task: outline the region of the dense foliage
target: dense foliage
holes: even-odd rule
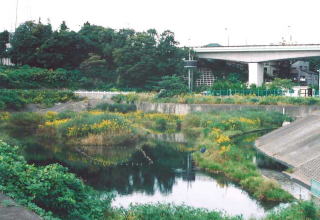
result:
[[[81,73],[78,71],[65,70],[60,68],[55,70],[42,68],[33,67],[27,66],[15,67],[10,67],[0,66],[0,88],[17,89],[33,89],[66,88],[70,89],[80,87],[84,85],[81,80]]]
[[[2,63],[2,58],[6,57],[7,53],[7,46],[6,46],[9,41],[9,33],[8,31],[4,31],[0,33],[0,64],[2,64],[1,61]]]
[[[157,81],[163,76],[183,73],[183,63],[182,59],[186,54],[185,50],[177,47],[178,43],[175,39],[173,32],[167,30],[159,35],[153,28],[144,32],[137,32],[131,29],[126,29],[116,30],[86,23],[81,28],[78,32],[69,30],[64,21],[58,30],[52,30],[51,24],[36,23],[32,21],[27,21],[19,26],[13,34],[10,41],[11,45],[7,54],[15,64],[33,66],[31,67],[47,68],[23,71],[18,71],[23,77],[29,80],[20,85],[16,84],[22,88],[49,87],[60,88],[66,86],[66,77],[70,84],[75,85],[79,88],[94,89],[109,89],[113,87],[130,88],[147,88],[149,84]],[[7,86],[12,86],[15,73],[2,73],[2,78],[8,78],[6,82]],[[36,76],[35,71],[40,79],[37,79],[34,83],[31,79]],[[55,81],[59,78],[65,78],[59,82]],[[76,69],[80,71],[68,71]]]
[[[185,83],[183,78],[175,75],[171,76],[166,76],[162,77],[161,81],[159,81],[157,86],[154,86],[155,89],[160,91],[157,96],[159,98],[167,97],[171,97],[177,95],[185,94],[188,93],[188,88]]]
[[[98,197],[97,193],[91,188],[87,186],[73,174],[69,173],[67,169],[57,164],[40,167],[36,167],[33,165],[29,165],[19,153],[19,148],[10,146],[3,142],[0,142],[0,190],[20,203],[29,207],[46,218],[50,219],[52,215],[65,219],[102,219],[105,211],[110,205],[110,198],[104,200]]]
[[[72,100],[76,100],[80,99],[76,97],[72,91],[50,90],[12,90],[0,89],[0,110],[19,110],[23,108],[27,104],[33,103],[36,104],[42,104],[47,107],[59,102],[66,102]]]

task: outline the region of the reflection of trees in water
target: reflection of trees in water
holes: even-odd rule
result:
[[[78,153],[73,146],[52,145],[46,144],[46,146],[41,145],[36,139],[32,143],[27,145],[25,149],[25,154],[28,161],[37,164],[59,163],[65,166],[69,167],[70,171],[75,173],[83,179],[88,184],[99,190],[115,190],[122,194],[129,194],[133,192],[143,192],[149,194],[154,194],[157,190],[163,194],[170,194],[175,181],[176,174],[173,170],[186,167],[186,159],[187,153],[178,151],[175,147],[168,143],[157,142],[145,144],[142,148],[145,153],[151,158],[154,163],[152,165],[147,159],[142,152],[132,147],[124,147],[120,149],[112,148],[104,148],[91,146],[87,149],[83,149],[86,153],[92,157],[107,161],[112,161],[111,166],[104,166],[98,163],[94,163],[87,157]]]
[[[164,144],[159,142],[155,147],[144,146],[143,149],[146,153],[154,162],[152,165],[139,150],[133,154],[129,163],[138,164],[144,164],[141,166],[119,166],[111,168],[103,174],[108,176],[106,179],[110,180],[102,187],[109,189],[114,189],[120,194],[129,194],[136,191],[139,192],[143,192],[149,194],[154,194],[157,189],[164,194],[170,194],[175,181],[175,174],[174,169],[178,168],[182,168],[187,154],[176,151],[172,146],[168,146],[168,143]]]
[[[154,194],[157,189],[163,194],[167,194],[171,192],[172,187],[174,183],[175,177],[174,172],[170,170],[164,170],[156,165],[147,165],[142,167],[130,166],[126,166],[111,168],[109,169],[113,169],[106,173],[108,181],[103,187],[108,189],[112,189],[116,190],[120,194],[130,194],[134,192],[143,192],[150,195]]]

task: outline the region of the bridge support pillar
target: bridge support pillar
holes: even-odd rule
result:
[[[263,84],[264,80],[264,72],[263,63],[250,63],[248,64],[249,76],[249,85],[255,84],[257,86],[261,86]]]

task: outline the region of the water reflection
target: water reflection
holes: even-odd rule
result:
[[[205,208],[212,210],[222,210],[231,215],[242,215],[248,219],[252,217],[257,218],[265,215],[265,209],[256,201],[250,198],[250,196],[244,191],[229,182],[222,184],[211,176],[196,170],[194,181],[186,181],[179,175],[176,176],[174,185],[170,194],[163,194],[160,190],[156,192],[151,196],[142,192],[136,191],[128,195],[118,195],[114,201],[112,206],[121,206],[128,207],[131,203],[135,204],[140,203],[153,203],[160,202],[190,205],[194,207]]]
[[[224,210],[231,215],[236,215],[243,214],[245,218],[254,217],[260,217],[264,215],[266,210],[271,208],[276,204],[264,203],[259,203],[246,192],[223,176],[206,174],[195,169],[193,165],[191,154],[187,145],[181,146],[181,143],[170,143],[161,141],[147,140],[137,146],[130,146],[113,148],[101,146],[67,146],[49,141],[49,144],[37,139],[26,144],[25,153],[27,160],[31,163],[40,164],[59,163],[66,166],[80,177],[89,185],[100,191],[102,195],[106,192],[113,191],[118,195],[112,205],[119,206],[127,206],[131,203],[162,202],[173,202],[176,204],[185,204],[197,207],[207,208],[211,210],[215,209]],[[254,152],[248,148],[248,157],[255,158]],[[247,137],[246,141],[250,141]]]

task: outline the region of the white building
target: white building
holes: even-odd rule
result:
[[[15,65],[11,62],[10,58],[0,58],[0,65],[10,66],[14,66]]]

